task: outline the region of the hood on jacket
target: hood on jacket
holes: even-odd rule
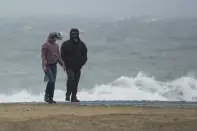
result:
[[[72,28],[70,31],[70,39],[72,39],[73,37],[77,38],[75,37],[79,38],[79,30],[76,28]]]

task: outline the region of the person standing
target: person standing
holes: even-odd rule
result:
[[[70,31],[70,39],[64,42],[63,43],[61,47],[61,57],[64,62],[66,66],[67,80],[67,85],[66,83],[67,88],[66,97],[66,101],[76,102],[80,102],[81,101],[77,99],[78,84],[80,79],[81,71],[82,67],[86,64],[87,60],[87,48],[83,41],[80,39],[79,34],[79,30],[76,28],[72,28]]]
[[[58,40],[62,40],[60,33],[55,32],[51,32],[53,33],[50,33],[47,40],[42,46],[41,53],[42,63],[42,67],[45,74],[45,77],[48,78],[45,92],[44,101],[50,103],[55,103],[57,102],[53,100],[54,94],[55,86],[57,71],[57,63],[59,63],[65,70],[64,66],[64,63],[61,58],[58,44],[55,42]]]

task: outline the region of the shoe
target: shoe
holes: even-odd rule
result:
[[[79,102],[81,101],[76,98],[72,98],[71,101],[72,102]]]
[[[49,95],[47,94],[45,94],[44,99],[44,101],[48,103],[49,101]]]
[[[50,98],[48,102],[49,103],[55,103],[57,102],[52,99],[54,98]]]
[[[65,100],[68,101],[70,101],[70,95],[66,95],[66,96]]]

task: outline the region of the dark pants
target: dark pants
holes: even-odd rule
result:
[[[46,87],[46,92],[45,90],[46,95],[47,95],[51,98],[53,98],[54,94],[55,86],[56,79],[57,69],[57,65],[55,64],[49,64],[51,65],[47,65],[47,75],[49,80]]]
[[[80,68],[79,70],[66,69],[67,75],[67,91],[66,95],[68,96],[72,94],[72,95],[71,99],[75,99],[77,94],[78,89],[78,85],[80,78],[81,72]]]

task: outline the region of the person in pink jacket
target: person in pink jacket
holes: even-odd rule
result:
[[[58,44],[56,42],[57,40],[61,40],[62,38],[60,34],[61,33],[53,32],[51,33],[50,33],[47,40],[42,46],[41,53],[42,63],[42,67],[45,74],[45,78],[46,76],[48,79],[45,92],[44,101],[50,103],[55,103],[57,102],[53,100],[54,94],[55,86],[57,71],[57,63],[58,63],[65,69],[64,63],[61,58]]]

